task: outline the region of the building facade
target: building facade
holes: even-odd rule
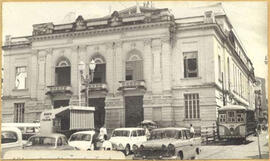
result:
[[[267,124],[268,116],[268,107],[266,93],[265,79],[264,78],[256,77],[255,88],[254,87],[255,97],[255,107],[257,120],[261,123]]]
[[[40,113],[45,109],[56,108],[69,105],[85,105],[87,100],[90,106],[96,107],[95,118],[95,125],[100,126],[104,124],[109,128],[136,126],[142,120],[154,120],[162,126],[187,126],[191,123],[196,127],[211,125],[216,122],[218,108],[227,104],[240,104],[250,108],[254,108],[254,99],[253,84],[255,80],[254,69],[250,60],[247,56],[228,18],[222,8],[221,3],[203,8],[194,15],[176,17],[170,13],[168,8],[160,9],[153,8],[146,6],[134,6],[121,11],[115,11],[111,15],[101,18],[84,20],[81,15],[73,23],[56,25],[52,23],[34,24],[32,36],[20,37],[13,37],[7,36],[4,47],[3,62],[4,73],[2,103],[2,122],[31,122],[39,119]],[[93,80],[90,84],[82,83],[81,78],[86,78],[90,73],[89,68],[85,68],[82,77],[78,67],[81,61],[88,66],[92,58],[96,64]]]

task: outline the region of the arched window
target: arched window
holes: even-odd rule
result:
[[[67,58],[63,57],[59,59],[56,65],[55,72],[55,76],[56,74],[55,79],[56,79],[55,81],[57,86],[67,86],[71,84],[71,69],[70,62]]]
[[[128,59],[126,61],[126,80],[143,80],[143,61],[139,53],[132,51],[134,52],[130,52],[129,55]]]
[[[91,83],[105,83],[106,81],[106,63],[104,59],[104,58],[99,55],[98,55],[93,58],[96,64],[96,67],[95,68],[93,82]],[[89,75],[90,73],[91,75],[90,71],[91,72],[89,68]]]

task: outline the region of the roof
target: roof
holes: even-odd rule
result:
[[[45,115],[53,115],[50,117],[54,118],[55,116],[56,115],[66,110],[76,110],[91,111],[95,111],[95,107],[78,106],[67,106],[65,107],[61,107],[56,109],[46,110],[42,112],[41,117],[45,117]]]
[[[225,110],[223,111],[228,110],[247,110],[246,107],[239,105],[229,105],[222,107],[219,109],[218,110],[218,111],[222,111]]]
[[[153,131],[166,130],[189,130],[187,128],[183,127],[168,127],[164,128],[161,128],[153,129]]]
[[[14,131],[18,133],[21,133],[21,130],[19,128],[15,127],[10,127],[2,126],[1,129],[1,131]]]
[[[77,134],[95,134],[95,131],[93,130],[89,131],[80,131],[72,134],[72,135]]]
[[[217,4],[202,6],[198,7],[182,8],[178,9],[180,10],[175,11],[175,14],[174,14],[177,19],[180,18],[193,17],[200,16],[204,16],[204,13],[207,11],[213,11],[213,12],[215,16],[219,16],[226,15],[226,14],[223,7],[222,8],[222,3],[215,3]]]
[[[65,135],[58,133],[49,133],[43,134],[45,133],[41,133],[33,136],[34,137],[54,137],[54,138],[62,136],[65,137]]]
[[[141,13],[154,12],[165,11],[169,11],[168,8],[158,8],[150,7],[138,6]],[[137,5],[133,6],[132,6],[119,11],[118,12],[120,16],[123,16],[128,14],[130,16],[133,14],[140,14],[135,12],[137,12]],[[108,18],[112,16],[110,15],[108,15],[102,18]]]
[[[125,128],[118,128],[114,129],[114,131],[119,130],[130,130],[128,131],[135,130],[145,130],[143,128],[133,127],[127,127]]]
[[[2,123],[2,127],[40,127],[40,123]]]

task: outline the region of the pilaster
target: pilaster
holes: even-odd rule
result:
[[[152,85],[151,87],[152,78],[151,73],[153,73],[152,65],[152,61],[151,46],[151,39],[146,39],[148,40],[144,40],[144,61],[143,59],[144,65],[143,63],[144,71],[144,80],[146,81],[147,91],[152,91]]]
[[[123,55],[122,50],[123,52],[122,47],[122,42],[116,42],[114,46],[115,50],[114,57],[114,62],[115,66],[113,74],[114,73],[115,73],[114,88],[115,93],[119,92],[117,90],[120,86],[119,80],[120,81],[124,80],[123,76],[124,70],[124,65],[125,65],[122,60],[122,53]]]
[[[152,79],[153,77],[152,85],[153,93],[157,94],[161,94],[162,93],[162,89],[161,74],[161,41],[160,39],[156,39],[152,41],[152,49],[153,65],[153,74]]]
[[[171,65],[170,58],[171,54],[170,47],[170,41],[169,37],[166,37],[162,39],[162,64],[161,62],[162,66],[162,74],[163,90],[166,91],[167,91],[171,89],[171,76],[170,63]]]

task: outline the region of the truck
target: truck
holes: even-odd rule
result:
[[[94,115],[95,107],[75,106],[67,106],[65,107],[61,107],[56,109],[46,110],[41,113],[40,120],[40,133],[60,133],[64,134],[68,138],[73,133],[78,131],[87,130],[93,130],[95,126],[94,125]]]

